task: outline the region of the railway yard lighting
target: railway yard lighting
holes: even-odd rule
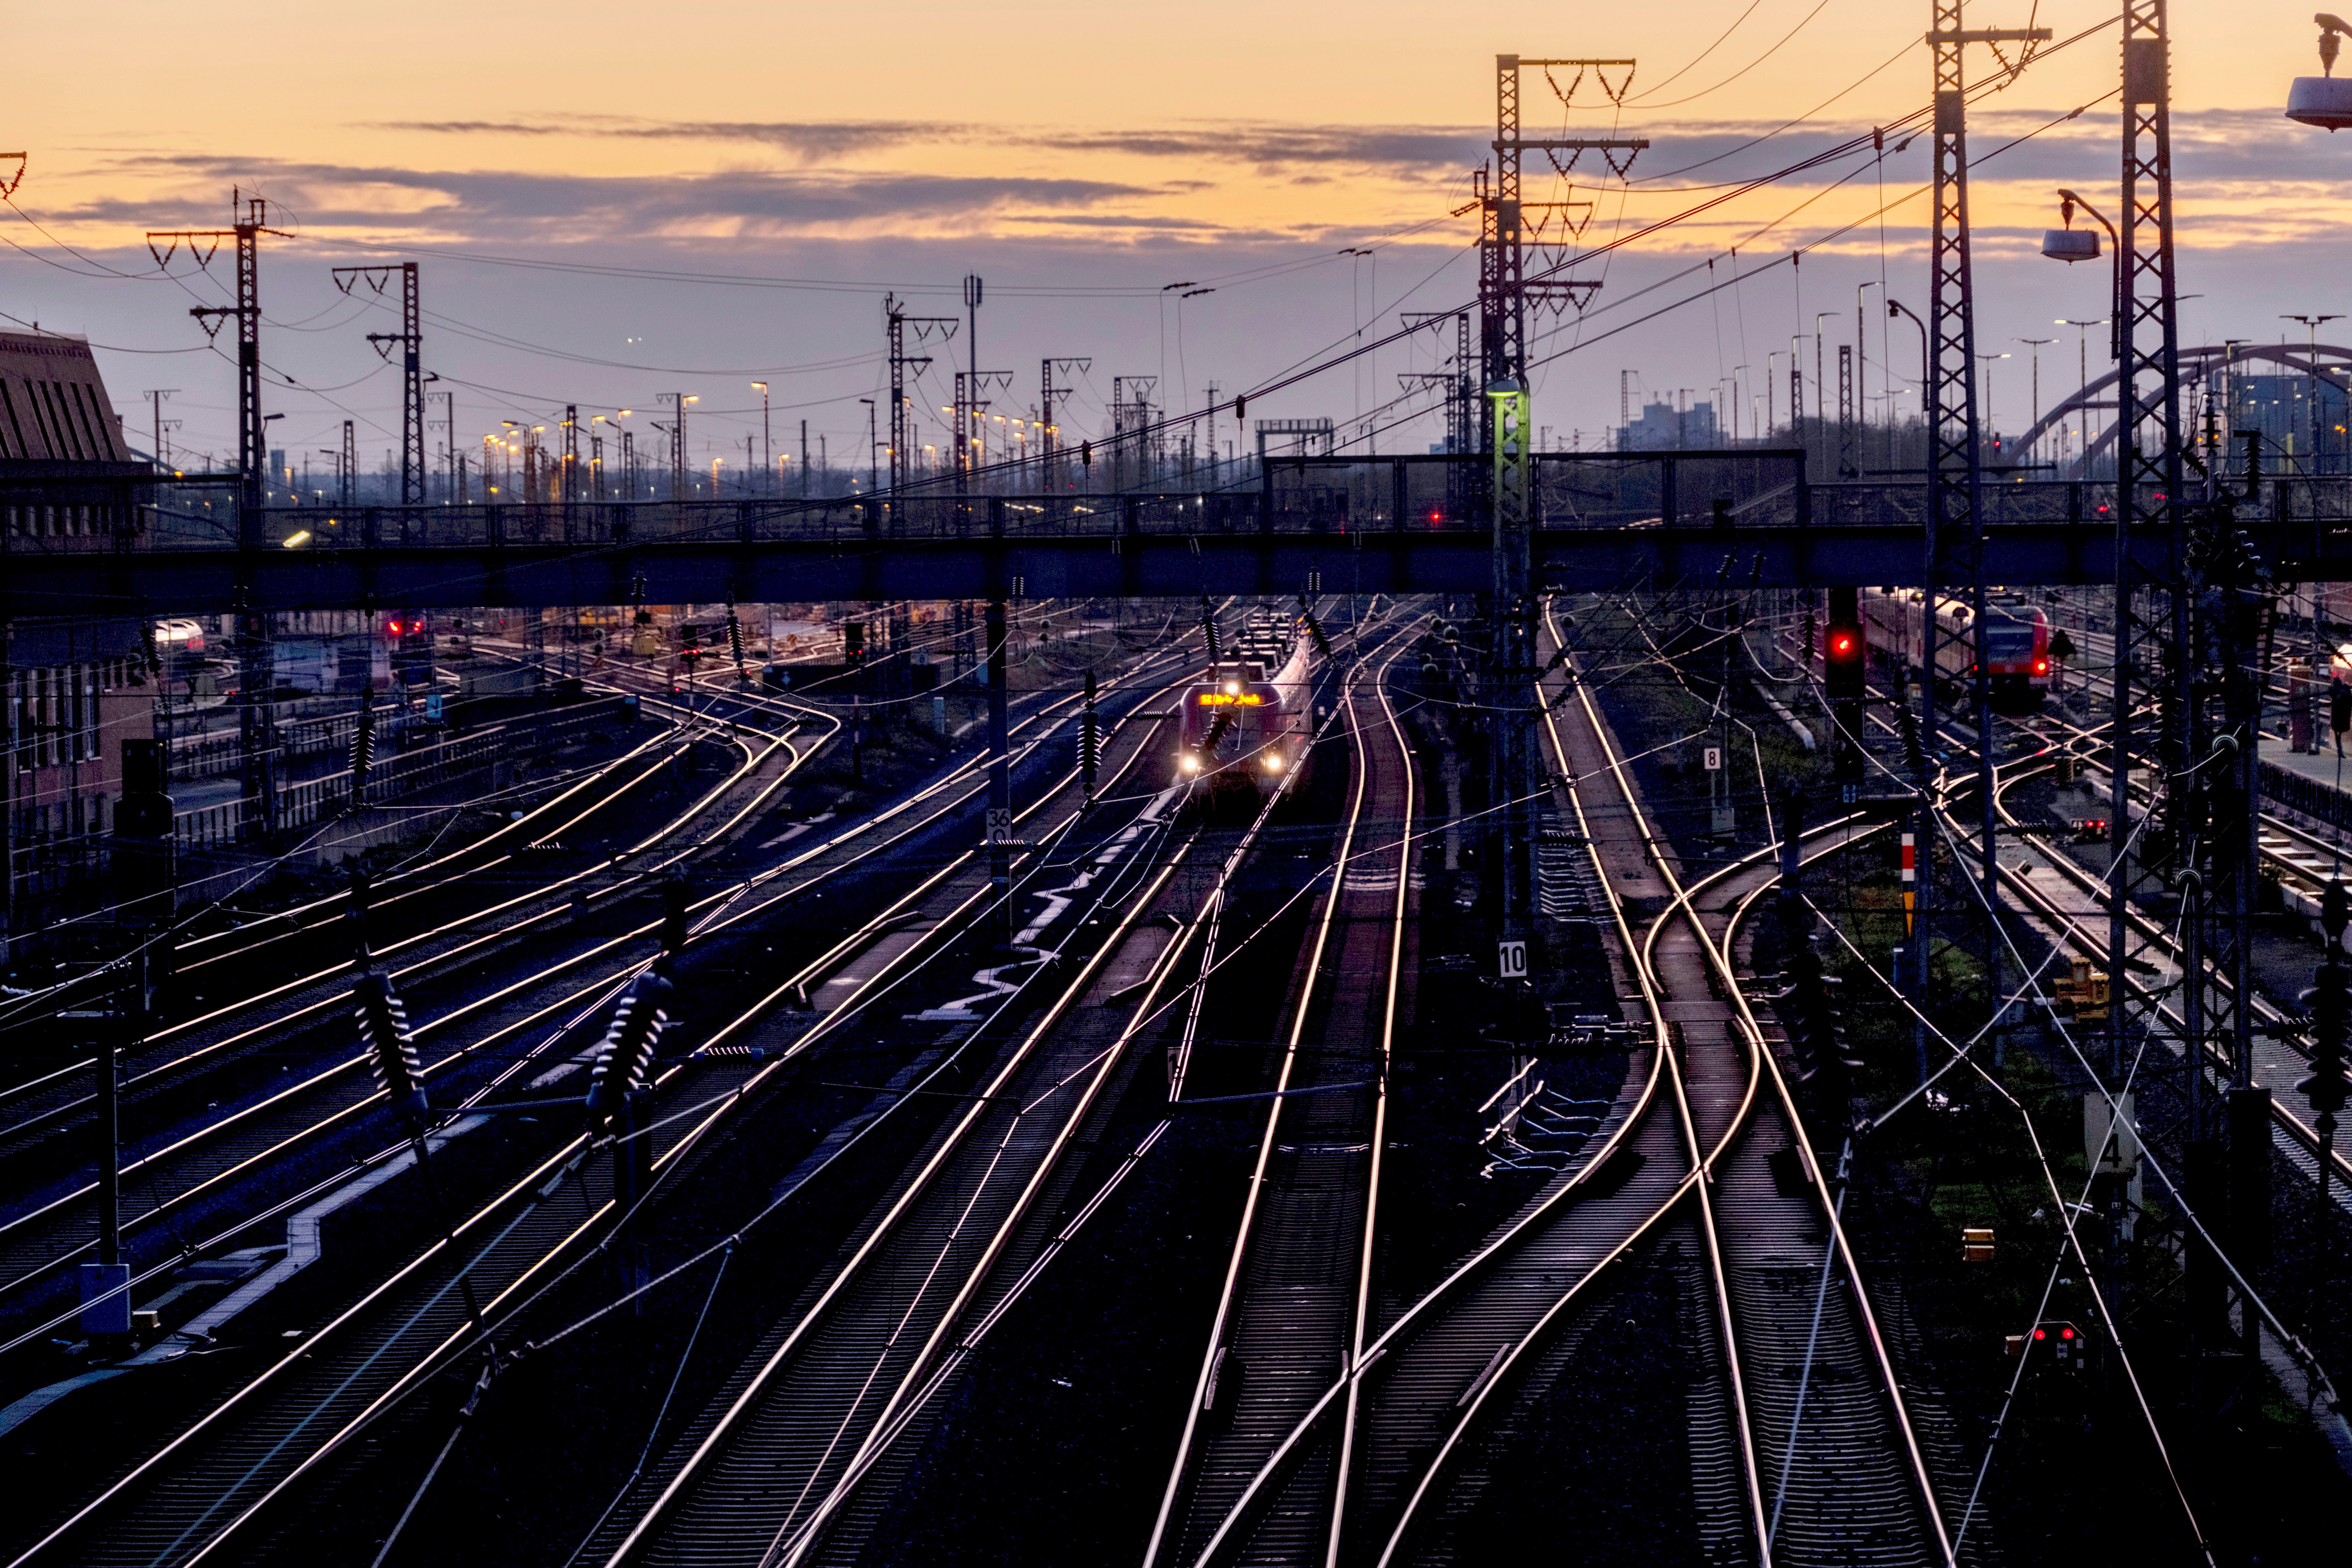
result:
[[[2324,72],[2320,78],[2298,77],[2291,83],[2284,116],[2299,122],[2335,131],[2352,125],[2352,79],[2333,79],[2332,69],[2340,49],[2342,37],[2352,32],[2352,25],[2331,14],[2320,13],[2314,18],[2321,29],[2317,47]]]

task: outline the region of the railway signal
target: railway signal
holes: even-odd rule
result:
[[[1808,944],[1800,944],[1790,955],[1784,988],[1776,995],[1797,1062],[1797,1080],[1801,1083],[1821,1082],[1832,1100],[1843,1100],[1850,1072],[1863,1065],[1845,1041],[1837,994],[1842,982],[1822,973],[1819,957]]]
[[[1860,618],[1858,589],[1834,587],[1829,591],[1829,616],[1822,637],[1825,695],[1831,702],[1860,702],[1865,700],[1865,648],[1864,632]]]
[[[2327,955],[2317,970],[2315,985],[2302,993],[2301,1000],[2310,1011],[2314,1026],[2310,1058],[2311,1072],[2295,1085],[2318,1114],[2316,1125],[2324,1142],[2333,1136],[2337,1114],[2347,1101],[2347,1029],[2352,1027],[2352,967],[2347,967],[2342,940],[2347,921],[2347,888],[2340,878],[2328,882],[2323,896],[2322,924],[2326,939]]]
[[[1832,774],[1847,805],[1854,802],[1864,779],[1864,766],[1861,745],[1862,705],[1866,698],[1866,643],[1860,614],[1858,589],[1847,587],[1828,590],[1828,613],[1822,635],[1823,692],[1832,712]]]
[[[2007,1341],[2008,1352],[2013,1356],[2032,1355],[2070,1373],[2079,1373],[2084,1365],[2087,1342],[2076,1324],[2063,1321],[2044,1321],[2037,1323],[2029,1334],[2011,1335]]]

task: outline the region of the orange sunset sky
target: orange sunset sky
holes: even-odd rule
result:
[[[327,287],[327,268],[375,248],[427,263],[428,358],[461,389],[460,441],[517,411],[646,402],[674,385],[702,387],[711,453],[740,452],[754,378],[859,462],[886,287],[944,314],[963,271],[988,276],[982,357],[1015,366],[1031,392],[1041,353],[1091,355],[1097,410],[1116,373],[1160,374],[1168,401],[1196,403],[1394,325],[1398,310],[1453,308],[1469,299],[1475,216],[1454,217],[1492,123],[1494,54],[1632,57],[1640,63],[1622,106],[1587,78],[1566,108],[1538,72],[1527,84],[1526,121],[1650,136],[1628,184],[1589,164],[1562,178],[1530,164],[1529,194],[1592,201],[1583,240],[1639,226],[1925,105],[1928,7],[1864,0],[1698,0],[1675,6],[1538,9],[1357,4],[750,5],[578,4],[551,12],[422,2],[399,10],[121,5],[26,8],[15,18],[18,83],[4,142],[30,155],[0,274],[0,311],[92,337],[136,434],[142,389],[168,385],[185,447],[217,450],[228,438],[228,378],[185,309],[217,297],[222,268],[157,269],[142,239],[147,228],[226,221],[232,184],[266,194],[281,227],[263,264],[289,444],[319,446],[345,416],[388,433],[398,391],[362,342],[383,321]],[[1589,444],[1615,416],[1621,369],[1652,393],[1709,386],[1836,311],[1849,338],[1856,283],[1881,275],[1915,305],[1924,296],[1924,144],[1874,163],[1867,153],[1755,192],[1614,254],[1587,319],[1553,321],[1538,417]],[[2187,336],[2274,336],[2279,310],[2352,310],[2341,237],[2352,144],[2279,117],[2289,78],[2318,71],[2309,9],[2243,0],[2175,0],[2173,62]],[[2114,29],[2040,59],[1972,114],[1986,346],[2042,336],[2042,401],[2072,387],[2076,343],[2050,321],[2103,311],[2104,268],[2068,269],[2033,255],[2060,184],[2111,193],[2116,174]],[[1434,359],[1404,344],[1291,395],[1268,413],[1359,415],[1402,397],[1395,374]],[[1739,247],[1744,268],[1815,245],[1806,265],[1627,327],[1692,290],[1674,277]],[[2048,25],[2061,40],[2115,16],[2109,3],[1972,5],[1969,26]],[[2021,427],[2030,394],[2022,346],[1993,388],[1995,419]],[[1906,354],[1867,332],[1873,396],[1902,391]],[[1403,407],[1373,439],[1417,449],[1435,426]],[[1180,279],[1217,289],[1178,308],[1161,288]],[[597,270],[552,273],[510,264],[553,259]],[[2000,74],[1990,51],[1973,51],[1972,77]]]

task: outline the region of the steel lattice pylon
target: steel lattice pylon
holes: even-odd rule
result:
[[[2189,598],[2181,589],[2189,568],[2180,494],[2178,331],[2171,217],[2166,17],[2162,0],[2129,0],[2125,8],[2123,142],[2116,341],[2119,373],[2116,509],[2117,531],[2110,844],[2114,863],[2108,938],[2111,1050],[2124,1052],[2132,1000],[2131,974],[2149,973],[2148,942],[2127,919],[2130,904],[2159,889],[2163,867],[2132,847],[2129,779],[2140,709],[2154,705],[2163,716],[2156,752],[2158,775],[2175,781],[2190,745],[2191,674],[2181,654],[2189,647]],[[2204,948],[2202,887],[2193,879],[2183,889],[2182,926],[2189,973],[2197,973]],[[2192,1040],[2203,1035],[2204,986],[2189,985],[2182,997],[2183,1030]],[[2194,800],[2167,787],[2158,809],[2168,833]],[[2168,681],[2162,667],[2168,643],[2174,656]]]
[[[913,328],[918,344],[929,342],[935,330],[942,342],[951,339],[961,323],[954,318],[909,317],[904,311],[904,302],[887,293],[884,301],[890,385],[889,446],[891,494],[900,494],[911,477],[912,430],[906,381],[910,371],[919,373],[933,362],[929,355],[909,356],[905,350],[908,328]],[[803,451],[799,460],[805,468],[809,455]]]
[[[1622,96],[1623,83],[1611,89],[1605,72],[1620,67],[1628,84],[1634,63],[1632,59],[1543,59],[1500,54],[1496,58],[1496,132],[1492,178],[1480,180],[1477,194],[1482,215],[1479,290],[1481,380],[1487,384],[1524,375],[1526,365],[1526,310],[1529,293],[1588,298],[1599,281],[1526,277],[1524,217],[1528,207],[1565,208],[1584,205],[1572,202],[1524,204],[1521,194],[1521,158],[1526,151],[1636,153],[1650,146],[1647,138],[1607,137],[1522,138],[1520,134],[1520,74],[1523,68],[1576,68],[1579,73],[1594,68],[1612,99]],[[1481,419],[1482,450],[1491,450],[1491,424]]]
[[[2047,40],[2049,28],[1964,30],[1962,0],[1932,0],[1934,223],[1928,353],[1930,463],[1922,620],[1921,731],[1930,748],[1936,743],[1940,592],[1948,585],[1968,595],[1977,746],[1980,847],[1979,871],[1985,910],[1984,963],[1990,998],[1998,1003],[2000,963],[1998,847],[1990,698],[1983,647],[1986,603],[1982,554],[1981,457],[1976,391],[1972,272],[1969,249],[1964,55],[1967,45]],[[1932,971],[1931,913],[1934,903],[1930,838],[1923,835],[1915,958],[1923,1005]]]

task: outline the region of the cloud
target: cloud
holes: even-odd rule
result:
[[[1386,168],[1397,172],[1454,172],[1485,157],[1491,133],[1470,128],[1414,126],[1286,124],[1267,121],[1219,121],[1172,129],[1031,133],[1019,138],[1024,145],[1082,153],[1118,153],[1135,156],[1234,163],[1269,171],[1307,164]]]
[[[442,171],[185,156],[132,160],[127,168],[238,184],[270,200],[273,221],[288,228],[457,231],[477,237],[575,237],[711,232],[784,234],[992,219],[1014,207],[1075,213],[1097,203],[1153,195],[1146,187],[1097,180],[908,174],[806,174],[751,170],[662,176],[583,176],[489,170]],[[223,215],[218,198],[141,197],[96,200],[55,215],[65,221],[111,221],[153,227],[181,223],[217,225]]]
[[[978,142],[1085,155],[1110,153],[1143,158],[1228,163],[1266,170],[1311,163],[1452,172],[1479,161],[1491,134],[1474,128],[1290,124],[1272,121],[1207,121],[1163,129],[1050,130],[949,124],[911,127],[901,121],[785,122],[657,120],[616,116],[563,114],[508,120],[404,121],[371,122],[365,129],[452,136],[574,137],[751,143],[783,150],[807,164],[911,143]]]
[[[754,143],[783,151],[803,164],[837,160],[848,155],[896,146],[917,139],[918,132],[902,122],[799,122],[664,121],[616,116],[559,115],[534,119],[501,121],[414,121],[371,122],[365,129],[455,136],[568,136],[658,141],[700,141]],[[956,128],[926,127],[920,133],[926,140],[954,133]]]

